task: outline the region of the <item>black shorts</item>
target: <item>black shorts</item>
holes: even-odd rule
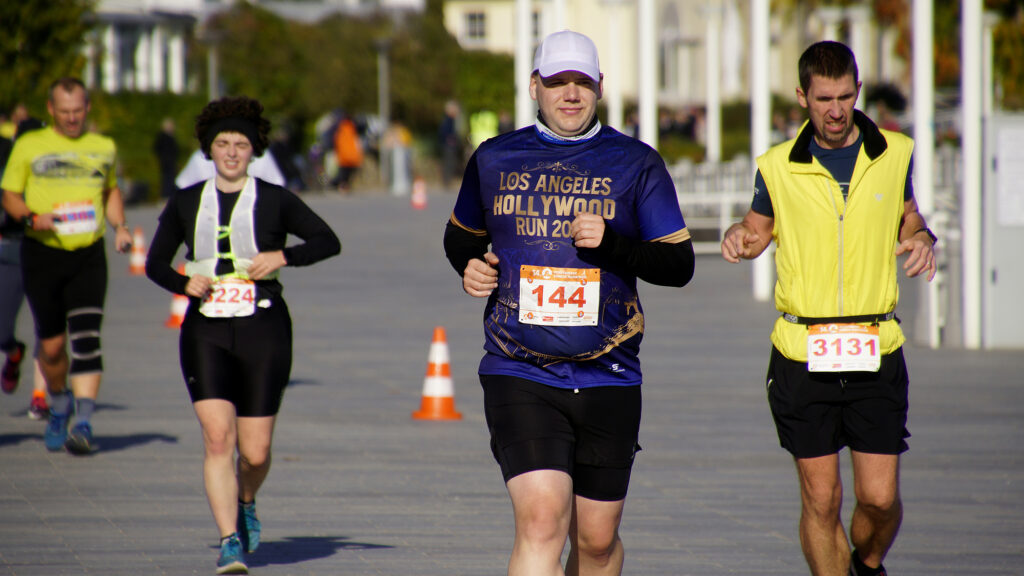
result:
[[[812,458],[836,453],[846,446],[855,451],[876,454],[899,454],[909,449],[906,440],[910,435],[907,429],[909,379],[902,348],[882,357],[879,372],[810,373],[805,362],[796,362],[785,357],[773,347],[766,380],[768,400],[781,445],[796,458]]]
[[[292,332],[290,315],[284,301],[278,297],[269,308],[257,308],[253,316],[233,318],[208,318],[199,313],[196,304],[197,300],[192,299],[181,328],[180,341],[180,358],[182,371],[192,402],[208,399],[223,399],[234,403],[238,417],[259,417],[276,415],[280,407],[284,391],[289,381],[292,358]]]
[[[549,469],[563,471],[572,477],[574,494],[594,500],[617,501],[625,498],[635,453],[641,449],[637,442],[641,412],[641,391],[639,386],[604,386],[575,390],[558,388],[515,377],[500,375],[479,375],[484,392],[485,414],[491,437],[492,452],[506,481],[520,474],[534,470]]]
[[[37,337],[41,339],[51,338],[65,333],[67,328],[67,316],[70,311],[85,309],[103,309],[107,285],[107,262],[103,240],[86,247],[71,251],[53,248],[29,238],[23,238],[21,260],[24,290],[34,318]]]

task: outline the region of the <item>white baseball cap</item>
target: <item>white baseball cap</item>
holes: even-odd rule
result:
[[[545,78],[567,71],[577,71],[591,78],[595,83],[599,83],[601,79],[597,48],[591,39],[582,34],[568,30],[564,30],[548,35],[536,49],[534,60],[534,71],[538,73]]]

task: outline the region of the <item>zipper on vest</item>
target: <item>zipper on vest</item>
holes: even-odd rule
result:
[[[826,183],[826,191],[832,201],[834,209],[838,219],[838,236],[837,240],[838,252],[837,256],[838,260],[837,313],[838,317],[843,315],[843,272],[844,268],[843,255],[843,239],[844,217],[846,204],[844,202],[844,208],[841,212],[836,203],[834,194],[828,183],[835,180],[830,178]]]

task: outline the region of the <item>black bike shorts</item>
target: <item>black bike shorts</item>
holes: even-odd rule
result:
[[[95,309],[102,313],[107,287],[107,262],[103,240],[86,247],[71,251],[49,247],[29,238],[23,238],[22,244],[21,262],[25,295],[29,303],[35,323],[36,334],[39,339],[45,339],[64,334],[67,329],[67,316],[71,311]]]
[[[865,453],[897,455],[909,449],[906,440],[910,435],[907,429],[909,379],[902,348],[882,357],[879,372],[810,373],[805,362],[791,361],[773,347],[766,380],[768,400],[781,445],[796,458],[811,458],[834,454],[847,446],[852,450]]]
[[[253,316],[232,318],[207,318],[198,312],[196,299],[192,299],[181,328],[180,341],[180,358],[182,371],[192,402],[208,399],[223,399],[233,403],[239,417],[259,417],[276,415],[279,411],[285,389],[289,381],[292,358],[292,331],[290,315],[283,300],[277,297],[269,308],[257,308]]]
[[[617,501],[625,498],[635,453],[641,449],[637,442],[641,413],[641,391],[639,386],[602,386],[575,390],[558,388],[515,377],[500,375],[479,375],[484,392],[485,414],[491,437],[492,452],[506,481],[520,474],[534,470],[551,469],[565,472],[572,478],[574,494],[600,501]]]

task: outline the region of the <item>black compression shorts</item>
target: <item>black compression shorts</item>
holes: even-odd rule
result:
[[[37,337],[41,339],[51,338],[65,333],[67,328],[67,317],[70,311],[97,310],[102,314],[107,286],[107,262],[103,240],[81,249],[70,251],[50,247],[26,237],[22,242],[21,261],[25,294],[33,314]]]
[[[810,373],[805,362],[791,361],[773,347],[767,378],[767,395],[781,445],[796,458],[810,458],[834,454],[846,446],[855,451],[867,453],[897,455],[909,449],[906,440],[910,435],[907,429],[909,379],[902,348],[882,357],[879,372]]]
[[[277,415],[289,378],[292,359],[292,331],[290,315],[283,300],[277,297],[269,308],[257,308],[253,316],[233,318],[208,318],[199,313],[196,299],[192,299],[181,328],[180,343],[180,358],[182,370],[192,402],[208,399],[223,399],[233,402],[237,415],[243,417],[259,417]]]
[[[575,390],[558,388],[515,377],[499,375],[480,375],[484,393],[486,419],[490,431],[492,452],[500,467],[506,482],[517,475],[534,470],[551,469],[565,472],[572,477],[574,493],[585,498],[602,501],[617,501],[625,498],[635,453],[641,449],[637,442],[641,412],[641,391],[639,386],[603,386]]]

